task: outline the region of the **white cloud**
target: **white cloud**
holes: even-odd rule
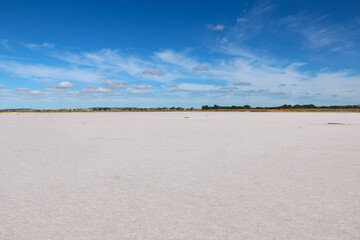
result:
[[[141,90],[139,89],[144,90],[155,89],[155,87],[151,85],[133,85],[132,88],[134,89],[138,89]]]
[[[55,87],[61,89],[66,89],[73,88],[74,86],[72,83],[68,82],[62,82],[58,83]]]
[[[145,71],[144,69],[142,73],[145,75],[160,76],[164,76],[166,74],[163,70],[159,69],[146,69]]]
[[[104,85],[110,88],[111,89],[125,89],[129,88],[129,83],[127,82],[117,82],[109,80],[104,82]]]
[[[147,98],[154,97],[153,95],[148,93],[149,92],[144,91],[134,90],[130,92],[130,95],[138,97],[142,97]]]
[[[31,90],[27,88],[15,88],[13,91],[14,93],[21,94],[30,92]]]
[[[253,89],[246,91],[249,93],[258,93],[270,95],[287,95],[287,93],[280,91],[271,91],[267,89]]]
[[[221,87],[215,90],[211,90],[211,92],[222,93],[229,93],[234,91],[238,89],[235,87]]]
[[[202,92],[192,92],[188,94],[189,96],[194,98],[203,97],[207,96],[207,94]]]
[[[38,90],[33,90],[26,88],[17,88],[12,91],[13,93],[13,94],[27,98],[32,99],[36,99],[45,98],[46,96],[47,95],[43,92]]]
[[[235,82],[234,85],[237,86],[249,86],[252,84],[249,82]]]
[[[209,24],[208,23],[207,28],[215,31],[220,31],[224,30],[225,26],[220,24],[215,25]]]
[[[166,96],[162,93],[170,93],[185,98],[195,91],[206,92],[208,98],[216,97],[221,98],[256,96],[267,101],[290,97],[294,99],[304,97],[313,97],[313,99],[330,99],[334,95],[338,95],[337,99],[349,98],[353,101],[358,99],[360,76],[350,72],[327,72],[323,70],[310,74],[302,69],[303,63],[299,62],[283,63],[277,59],[259,56],[249,50],[240,49],[229,41],[222,50],[226,49],[227,57],[209,58],[209,62],[201,62],[198,57],[190,51],[177,52],[173,50],[166,50],[157,52],[147,58],[141,58],[121,53],[120,51],[107,49],[94,52],[73,53],[57,51],[56,59],[65,61],[58,65],[38,64],[30,63],[21,59],[6,59],[0,58],[0,69],[7,74],[16,76],[16,81],[22,81],[22,79],[50,82],[52,87],[41,90],[20,89],[14,90],[14,94],[26,96],[36,96],[102,99],[108,97],[113,99],[126,97],[137,96],[150,97],[144,90],[153,89],[154,96]],[[79,91],[72,91],[71,87],[75,81],[80,83],[90,83],[96,85],[103,84],[103,87],[89,86]],[[123,95],[112,91],[116,89],[131,89],[128,94]],[[154,88],[156,82],[162,82],[162,89]],[[120,82],[115,79],[123,79],[127,82]],[[148,83],[141,85],[140,80]],[[135,81],[139,85],[132,85]],[[2,92],[7,92],[6,88]]]
[[[112,91],[110,89],[106,88],[104,88],[96,86],[88,86],[84,89],[80,90],[80,93],[86,94],[95,93],[95,94],[98,93],[111,93]]]
[[[185,90],[194,91],[206,91],[215,90],[219,88],[218,86],[205,84],[196,84],[184,83],[179,85],[178,86],[178,87]]]
[[[177,86],[170,84],[166,84],[168,85],[163,85],[163,88],[167,89],[167,92],[186,92],[189,91],[181,88],[180,88]]]
[[[110,89],[96,86],[86,86],[86,87],[82,89],[79,91],[72,91],[68,90],[60,92],[57,92],[57,94],[63,95],[68,98],[71,99],[83,99],[100,100],[106,98],[121,98],[124,96],[122,95],[114,92]]]

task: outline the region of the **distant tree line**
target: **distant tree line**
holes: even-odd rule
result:
[[[177,107],[164,107],[146,108],[128,107],[120,108],[116,108],[100,107],[96,107],[94,108],[89,108],[90,111],[185,111],[194,110],[194,108],[193,107],[189,108]]]
[[[313,104],[300,105],[296,104],[297,105],[291,105],[285,104],[280,106],[270,107],[254,107],[254,108],[248,105],[240,106],[234,106],[236,105],[230,106],[219,106],[215,104],[214,106],[210,106],[206,105],[202,106],[202,110],[226,110],[247,109],[279,109],[277,110],[284,109],[360,109],[360,105],[355,105],[335,106],[316,106]]]
[[[183,111],[191,111],[195,110],[192,106],[191,108],[175,107],[162,107],[148,108],[126,107],[122,108],[114,107],[92,107],[94,108],[89,108],[59,109],[31,109],[27,108],[9,109],[0,109],[0,112],[112,112],[133,111]]]
[[[251,106],[247,105],[241,106],[219,106],[215,104],[214,106],[207,106],[209,105],[202,106],[202,110],[213,110],[230,109],[251,109]]]
[[[27,108],[11,109],[0,109],[0,112],[130,112],[128,111],[137,112],[145,112],[174,111],[195,111],[200,109],[191,108],[175,107],[162,107],[148,108],[126,107],[121,108],[115,107],[94,107],[92,108],[56,109],[31,109]],[[280,106],[270,107],[251,107],[250,105],[238,106],[221,106],[214,104],[216,105],[210,106],[206,105],[202,106],[201,110],[237,110],[241,109],[262,110],[282,110],[311,109],[330,109],[328,110],[337,109],[354,109],[358,112],[360,109],[360,105],[331,106],[315,106],[314,104],[298,105],[291,105],[285,104]]]

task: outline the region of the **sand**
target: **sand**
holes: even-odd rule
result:
[[[7,240],[122,239],[262,239],[343,239],[360,239],[360,113],[204,113],[177,112],[171,113],[16,113],[0,114],[0,239]]]

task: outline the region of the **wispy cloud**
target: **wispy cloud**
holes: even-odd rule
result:
[[[215,25],[211,24],[209,24],[208,23],[207,28],[215,31],[220,31],[224,30],[225,26],[220,24]]]
[[[103,50],[92,52],[85,52],[79,53],[65,52],[67,53],[58,52],[55,57],[63,61],[76,66],[79,68],[83,68],[90,69],[94,71],[100,72],[102,77],[115,79],[118,78],[137,79],[161,82],[166,82],[171,81],[179,77],[179,75],[177,71],[168,72],[164,67],[164,61],[159,58],[159,53],[154,53],[155,61],[146,60],[143,58],[123,53],[118,50],[106,49],[101,49]],[[163,54],[164,59],[166,58]]]
[[[331,14],[326,13],[322,14],[308,13],[304,11],[294,14],[279,18],[275,13],[278,8],[274,5],[262,4],[257,3],[241,15],[232,26],[229,26],[225,32],[219,34],[212,49],[213,50],[224,54],[258,60],[265,57],[263,54],[255,54],[256,51],[264,52],[268,54],[272,51],[267,47],[258,46],[255,52],[253,47],[248,47],[258,42],[265,42],[264,46],[273,45],[274,38],[284,37],[288,41],[288,45],[292,45],[297,48],[300,45],[315,52],[319,50],[324,50],[339,53],[347,53],[354,54],[354,49],[358,49],[360,36],[360,22],[359,17],[353,17],[335,22],[331,21]],[[295,33],[298,37],[294,37]]]
[[[69,68],[61,67],[57,67],[49,66],[41,64],[30,64],[22,62],[17,62],[1,61],[0,59],[0,69],[21,78],[37,80],[38,81],[47,81],[51,80],[55,81],[62,80],[78,81],[83,82],[96,82],[101,79],[100,75],[102,75],[100,71],[86,69],[82,69],[74,67],[67,67]]]
[[[143,70],[149,63],[138,58],[131,56],[125,56],[117,50],[105,49],[101,49],[103,50],[92,52],[82,52],[78,53],[66,52],[58,52],[55,57],[65,62],[79,66],[90,67],[97,69],[102,72],[107,71],[125,72],[132,76],[136,76],[140,74]]]
[[[244,15],[236,20],[236,24],[230,27],[228,32],[224,35],[218,39],[218,44],[221,46],[227,46],[227,44],[231,44],[236,43],[238,44],[252,38],[258,34],[268,23],[272,13],[274,9],[274,5],[267,5],[266,3],[257,5],[242,14]]]
[[[29,49],[37,50],[40,49],[53,49],[55,46],[55,44],[50,43],[46,43],[46,42],[41,44],[29,43],[22,43],[21,45]]]
[[[205,66],[196,66],[192,68],[192,70],[197,71],[209,71],[209,68]]]
[[[208,96],[208,94],[203,92],[192,92],[188,93],[188,97],[189,95],[191,98],[195,98],[204,97]]]
[[[219,87],[215,85],[203,84],[199,84],[183,83],[184,84],[180,84],[178,87],[185,90],[194,91],[209,91],[214,90],[219,88]]]
[[[4,49],[9,50],[10,49],[9,40],[7,39],[4,39],[0,40],[0,47]]]
[[[326,47],[333,51],[339,51],[344,50],[351,47],[359,41],[357,40],[360,36],[360,23],[359,23],[353,19],[345,23],[329,23],[328,19],[330,15],[326,14],[322,15],[308,14],[304,12],[299,12],[299,13],[292,15],[286,17],[279,20],[279,24],[286,26],[292,31],[298,34],[306,40],[305,46],[309,48],[317,48]]]
[[[237,18],[233,25],[228,27],[224,33],[219,33],[219,34],[212,49],[217,52],[234,56],[244,57],[254,59],[259,58],[249,48],[247,44],[252,43],[252,40],[258,36],[256,35],[273,28],[269,25],[271,25],[272,19],[272,15],[276,8],[275,6],[264,3],[258,4],[254,6],[246,11],[242,13],[241,17]]]
[[[168,50],[170,49],[159,52],[155,52],[154,56],[155,54],[156,59],[158,59],[163,63],[171,64],[180,66],[186,69],[190,69],[199,63],[193,58],[188,56],[184,53],[175,52],[171,50]]]

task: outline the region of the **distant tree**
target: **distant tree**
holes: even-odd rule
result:
[[[284,109],[288,109],[292,108],[292,105],[289,105],[285,104],[281,106],[278,108]]]

